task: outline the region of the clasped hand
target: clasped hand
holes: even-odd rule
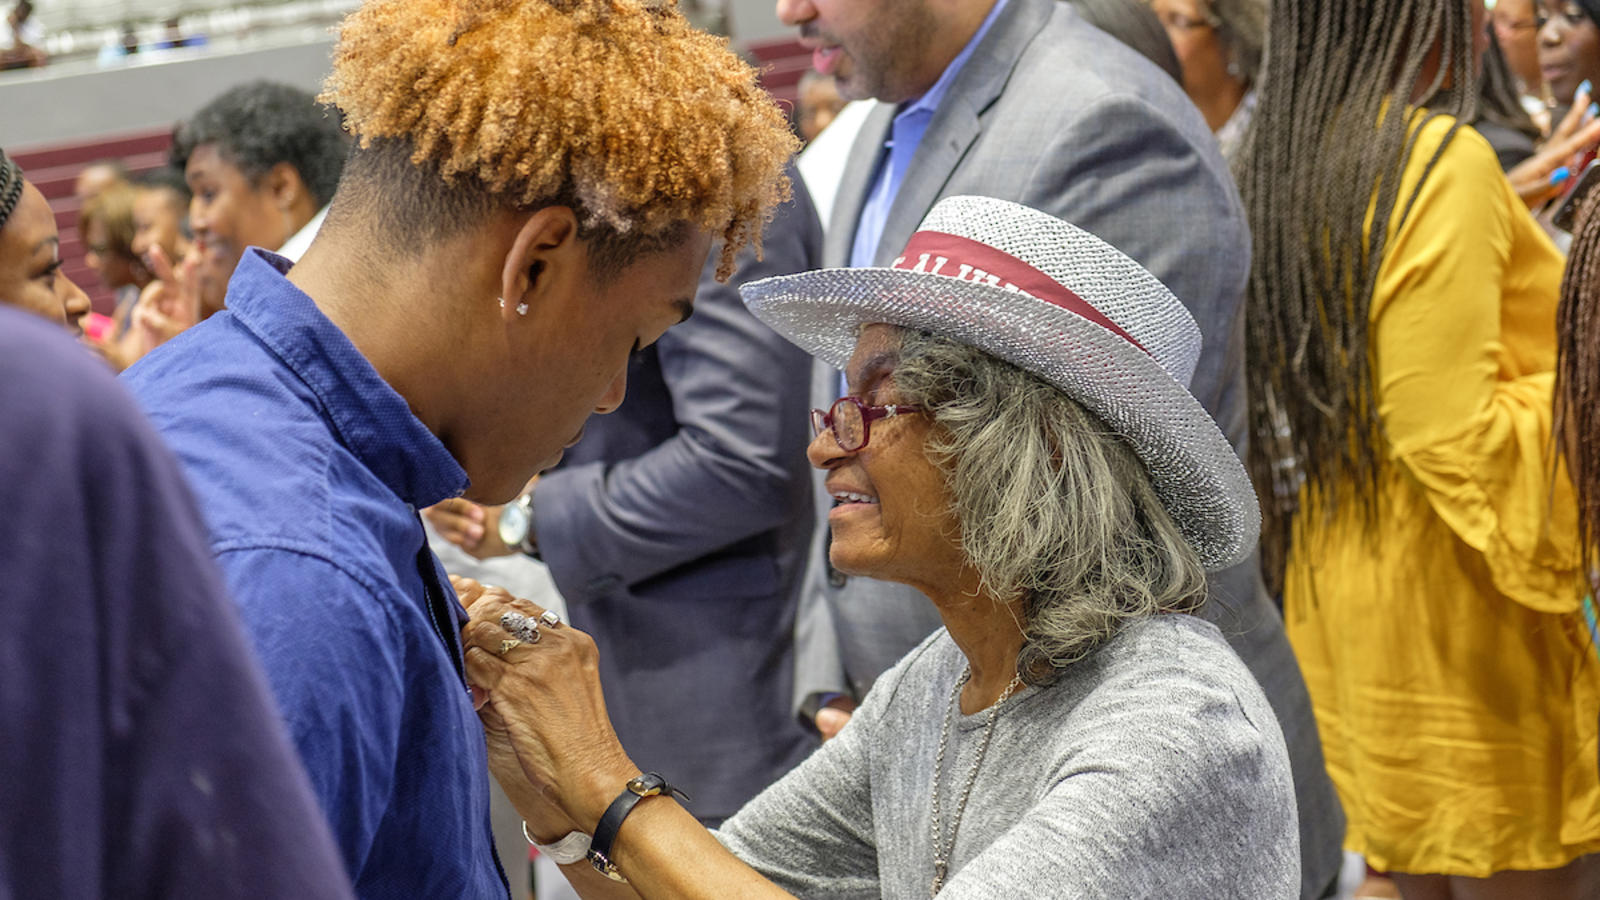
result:
[[[490,768],[536,839],[549,843],[574,830],[591,832],[620,786],[639,771],[626,756],[606,714],[598,673],[598,652],[592,638],[567,624],[540,627],[537,642],[517,643],[501,623],[506,613],[517,613],[537,620],[544,610],[497,587],[487,587],[470,580],[452,577],[452,582],[471,619],[462,632],[466,669],[486,735]]]

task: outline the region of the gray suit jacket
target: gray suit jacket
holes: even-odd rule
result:
[[[541,478],[533,495],[538,545],[575,624],[593,635],[601,651],[600,673],[610,717],[625,748],[642,768],[660,771],[694,798],[689,808],[703,820],[720,821],[793,766],[817,744],[814,737],[788,714],[793,672],[791,628],[812,517],[806,445],[811,437],[807,413],[809,357],[755,319],[741,304],[738,283],[817,267],[822,228],[797,176],[796,197],[767,228],[763,261],[746,252],[729,284],[715,283],[716,253],[707,263],[692,316],[630,361],[627,399],[617,412],[593,418],[560,467]]]
[[[1191,389],[1243,456],[1248,436],[1242,306],[1251,253],[1247,224],[1229,172],[1205,123],[1174,81],[1139,55],[1083,21],[1070,5],[1050,0],[1010,0],[934,115],[891,207],[874,263],[890,263],[936,201],[944,196],[975,194],[1011,200],[1051,213],[1107,240],[1157,275],[1192,312],[1205,342]],[[1344,818],[1325,771],[1320,743],[1302,676],[1253,559],[1214,576],[1204,617],[1218,625],[1261,683],[1281,723],[1293,762],[1300,812],[1305,897],[1318,897],[1337,879]],[[926,599],[908,587],[840,576],[826,564],[826,512],[831,504],[818,478],[814,480],[819,516],[796,633],[801,657],[795,689],[802,702],[828,690],[864,694],[874,678],[941,623]],[[825,245],[825,265],[847,266],[854,232],[896,109],[880,103],[863,125],[840,184]],[[813,406],[824,407],[839,394],[838,372],[818,365],[813,374]]]

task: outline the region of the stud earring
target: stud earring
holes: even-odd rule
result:
[[[528,304],[526,302],[517,304],[516,311],[519,316],[526,316],[528,312],[529,308]]]

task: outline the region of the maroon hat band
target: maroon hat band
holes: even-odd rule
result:
[[[989,245],[954,234],[924,230],[913,234],[902,255],[890,265],[893,269],[915,273],[937,275],[971,283],[988,285],[1043,301],[1072,312],[1106,329],[1149,355],[1139,342],[1084,299],[1051,277],[1022,260]]]

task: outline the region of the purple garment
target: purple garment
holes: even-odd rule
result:
[[[349,898],[349,880],[205,545],[201,522],[175,461],[104,366],[48,322],[0,308],[0,573],[0,612],[6,627],[0,633],[0,898]]]

